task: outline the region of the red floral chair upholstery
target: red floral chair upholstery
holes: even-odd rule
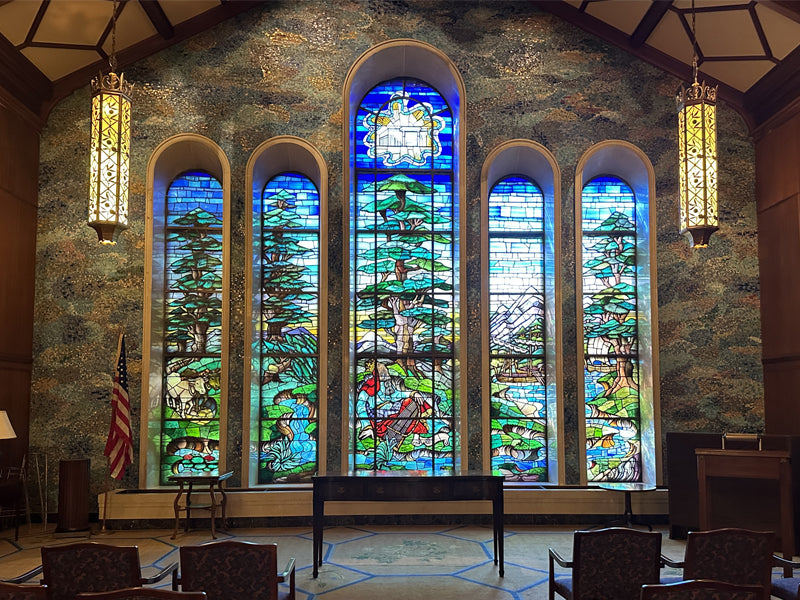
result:
[[[553,549],[549,548],[549,600],[554,600],[555,593],[569,600],[639,600],[642,585],[659,583],[662,533],[622,528],[607,528],[588,531],[575,531],[574,536],[572,561],[566,561]],[[555,577],[555,563],[562,567],[572,569],[571,576]]]

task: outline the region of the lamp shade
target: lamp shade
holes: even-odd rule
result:
[[[7,411],[3,410],[0,410],[0,439],[12,439],[17,437],[15,432],[11,424]]]
[[[114,244],[121,231],[128,227],[129,166],[130,152],[131,116],[130,85],[124,80],[124,76],[111,72],[97,77],[92,83],[91,142],[89,209],[88,222],[97,232],[100,243]]]
[[[716,97],[717,88],[696,81],[688,88],[681,88],[676,97],[679,117],[680,204],[681,233],[690,233],[694,247],[706,247],[712,233],[718,230],[717,198],[717,174]]]

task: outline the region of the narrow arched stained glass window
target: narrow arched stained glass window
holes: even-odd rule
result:
[[[354,470],[409,470],[439,473],[455,470],[455,345],[457,337],[455,318],[455,242],[453,148],[453,117],[449,106],[438,92],[422,81],[400,78],[380,83],[366,94],[353,120],[355,191],[352,228],[353,284],[352,320],[354,345],[350,464]]]
[[[223,192],[219,182],[209,174],[198,170],[179,175],[171,184],[166,195],[165,302],[164,356],[161,449],[160,484],[169,484],[168,477],[173,474],[204,473],[219,469],[219,428],[221,384],[222,260]]]
[[[545,297],[544,198],[540,188],[526,177],[512,176],[503,179],[494,186],[489,196],[489,287],[491,462],[493,472],[518,481],[548,481],[547,432],[547,396],[545,360]]]
[[[583,299],[584,357],[587,474],[589,481],[615,481],[634,482],[642,480],[642,469],[639,342],[638,337],[638,292],[636,270],[637,227],[636,199],[630,186],[619,177],[606,175],[592,179],[584,188],[582,194]]]
[[[257,300],[260,310],[253,351],[257,364],[259,383],[258,484],[309,479],[317,468],[319,369],[318,338],[320,243],[320,200],[317,188],[309,178],[297,173],[283,173],[267,181],[260,199],[254,198],[254,221],[258,228],[259,249],[255,261],[260,288]]]

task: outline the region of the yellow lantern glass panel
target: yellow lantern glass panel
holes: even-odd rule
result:
[[[716,114],[715,105],[716,89],[696,82],[690,88],[681,90],[678,95],[679,123],[680,196],[681,218],[681,233],[690,233],[695,247],[707,247],[711,234],[718,229],[717,198],[717,167]]]
[[[115,243],[120,232],[128,227],[129,164],[130,156],[131,106],[128,93],[130,86],[113,72],[93,80],[90,174],[89,224],[97,231],[99,240],[103,243]]]

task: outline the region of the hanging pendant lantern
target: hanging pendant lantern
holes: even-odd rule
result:
[[[718,230],[717,193],[716,107],[715,102],[717,89],[695,80],[689,88],[681,88],[676,97],[679,117],[679,140],[681,233],[690,233],[694,247],[706,247],[712,234]]]
[[[111,72],[105,75],[100,75],[92,81],[92,114],[89,218],[89,225],[97,231],[100,243],[111,244],[116,243],[119,233],[128,228],[128,210],[131,111],[130,91],[131,86],[124,80],[124,76]]]
[[[690,233],[693,247],[707,247],[711,235],[718,230],[717,187],[716,88],[697,81],[698,53],[695,26],[695,8],[692,0],[691,14],[692,18],[691,30],[693,49],[693,84],[687,88],[681,87],[676,96],[679,120],[680,211],[681,233]]]
[[[128,228],[128,208],[130,164],[131,106],[130,95],[132,86],[124,80],[124,74],[117,75],[115,50],[116,38],[117,0],[112,7],[112,48],[109,60],[110,72],[104,75],[100,73],[91,83],[92,93],[89,209],[88,222],[97,232],[100,243],[115,244],[120,232]]]

